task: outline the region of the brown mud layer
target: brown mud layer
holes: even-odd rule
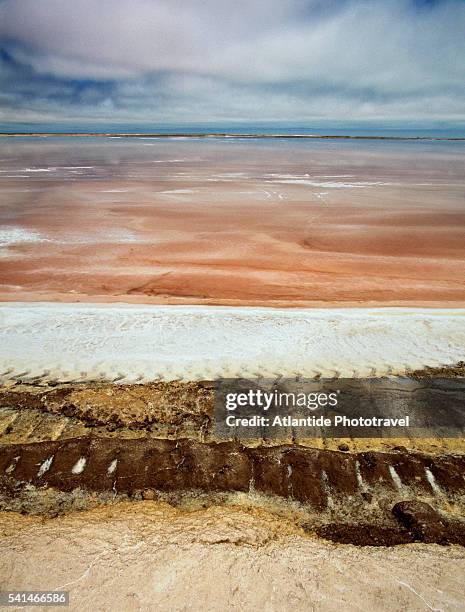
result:
[[[463,439],[348,439],[274,440],[222,441],[215,437],[213,426],[213,383],[207,381],[199,383],[158,383],[138,385],[68,384],[52,386],[18,384],[0,388],[0,510],[52,516],[127,500],[159,500],[191,511],[215,505],[261,508],[291,521],[300,528],[337,542],[365,545],[390,545],[417,541],[465,545],[465,478],[465,445]],[[458,372],[452,367],[448,375],[453,376]]]
[[[409,374],[411,378],[420,378],[418,379],[440,377],[448,378],[465,377],[465,361],[460,361],[455,365],[451,366],[433,367],[428,366],[423,369],[414,371]]]
[[[176,505],[208,506],[214,503],[257,505],[295,519],[303,528],[335,541],[365,545],[386,545],[418,541],[465,545],[465,522],[460,518],[463,514],[465,486],[464,476],[465,455],[434,456],[400,451],[388,453],[367,452],[354,454],[284,445],[280,446],[247,448],[237,442],[201,443],[186,439],[170,440],[151,439],[124,440],[94,438],[3,446],[0,455],[0,509],[30,513],[59,514],[74,507],[68,500],[79,491],[100,495],[101,501],[120,498],[164,500]],[[44,491],[54,490],[58,508],[44,501]],[[57,496],[56,491],[69,495],[64,497]]]

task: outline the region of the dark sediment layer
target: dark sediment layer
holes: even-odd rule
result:
[[[416,370],[410,373],[411,377],[420,379],[437,377],[452,378],[465,377],[465,361],[461,361],[456,364],[451,366],[435,367],[426,367],[421,370]]]
[[[375,489],[380,485],[387,490],[410,489],[433,495],[439,490],[451,496],[465,493],[465,455],[433,457],[419,453],[391,452],[344,453],[286,445],[267,447],[246,447],[238,442],[203,443],[183,438],[175,440],[161,439],[127,439],[89,437],[58,441],[1,446],[0,471],[5,477],[39,486],[45,485],[68,491],[78,487],[96,491],[111,490],[127,493],[148,488],[160,490],[197,489],[208,491],[238,491],[247,492],[253,489],[268,494],[292,498],[317,510],[327,508],[329,496],[361,495],[365,489]]]
[[[317,533],[334,540],[362,544],[392,544],[411,541],[424,541],[465,544],[465,523],[446,515],[441,518],[436,509],[429,513],[414,508],[410,515],[405,511],[395,513],[396,523],[389,511],[401,501],[424,499],[433,500],[433,504],[462,507],[465,490],[465,456],[433,456],[400,451],[388,453],[368,452],[355,454],[306,448],[291,445],[248,448],[237,442],[203,443],[183,438],[175,440],[147,439],[127,440],[91,437],[61,441],[2,446],[0,453],[0,489],[3,509],[9,509],[8,499],[29,488],[48,488],[69,493],[78,489],[91,492],[112,492],[133,497],[151,495],[155,497],[182,492],[204,495],[212,494],[216,502],[222,494],[239,493],[265,496],[273,500],[288,500],[298,504],[303,516],[308,513],[310,530],[315,530],[314,514],[326,517],[316,528]],[[333,521],[340,511],[343,506],[349,522]],[[358,519],[362,514],[368,526],[361,535]],[[423,530],[417,527],[423,521]]]
[[[125,499],[157,499],[194,509],[216,504],[259,506],[295,521],[307,531],[337,542],[365,545],[391,545],[416,541],[465,545],[465,524],[463,520],[465,504],[465,458],[463,440],[356,440],[313,439],[297,443],[290,440],[221,441],[215,437],[213,426],[213,382],[187,383],[174,382],[137,385],[85,384],[67,384],[52,386],[19,384],[0,389],[0,510],[50,516]],[[459,376],[463,363],[441,372],[441,376]],[[434,377],[435,371],[413,373],[413,377]]]

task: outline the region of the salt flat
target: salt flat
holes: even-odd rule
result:
[[[19,378],[26,380],[36,377],[58,381],[81,380],[117,380],[123,382],[182,379],[187,380],[212,379],[220,377],[243,377],[342,376],[401,374],[410,369],[456,363],[465,357],[465,309],[376,308],[330,309],[282,309],[239,307],[133,305],[121,304],[5,303],[0,305],[0,374],[4,380]]]
[[[3,141],[0,169],[0,301],[116,302],[156,304],[285,307],[362,306],[465,307],[465,216],[464,143],[451,143],[295,141],[290,142],[230,139],[226,141],[129,140],[54,138]]]

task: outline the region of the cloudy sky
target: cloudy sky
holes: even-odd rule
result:
[[[465,0],[0,0],[0,121],[187,122],[267,121],[296,123],[328,121],[446,122],[465,122]]]

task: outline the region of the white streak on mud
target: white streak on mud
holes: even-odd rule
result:
[[[389,466],[389,471],[394,484],[395,485],[397,490],[400,491],[402,490],[403,486],[402,482],[394,467],[390,465]]]
[[[5,473],[8,474],[12,473],[15,469],[20,458],[20,456],[15,456],[17,457],[14,457],[10,465],[6,468]]]
[[[78,475],[82,473],[84,469],[87,462],[86,458],[85,457],[81,457],[72,468],[72,473],[76,475]]]
[[[114,459],[110,464],[107,470],[108,475],[110,475],[114,473],[116,469],[118,461],[117,459]]]
[[[48,241],[46,237],[36,232],[31,231],[18,227],[4,227],[0,229],[0,247],[12,244],[30,243],[43,242]]]
[[[50,468],[52,464],[54,458],[54,454],[52,456],[46,459],[41,465],[38,471],[37,476],[39,478],[43,476]]]
[[[437,483],[433,474],[429,468],[425,468],[426,477],[433,491],[436,495],[442,495],[442,491]]]
[[[355,461],[355,469],[356,479],[360,489],[363,492],[367,491],[367,486],[363,479],[361,474],[360,465],[358,461]]]

